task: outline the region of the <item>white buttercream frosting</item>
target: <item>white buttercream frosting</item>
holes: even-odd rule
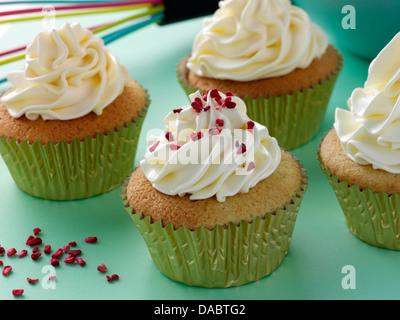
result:
[[[249,119],[246,114],[246,106],[240,98],[230,93],[224,94],[214,89],[202,95],[198,91],[190,96],[191,105],[175,110],[168,114],[164,120],[165,129],[160,136],[150,136],[147,141],[148,147],[144,157],[140,164],[146,177],[152,184],[154,188],[168,195],[182,195],[189,194],[191,200],[205,199],[216,195],[217,201],[225,201],[226,197],[241,193],[246,193],[260,181],[271,175],[280,163],[281,151],[275,138],[269,136],[267,128]]]
[[[307,13],[300,8],[292,5],[289,0],[225,0],[219,2],[219,8],[211,18],[206,18],[202,29],[195,39],[192,49],[192,53],[187,65],[192,72],[199,76],[240,81],[248,81],[285,75],[298,68],[307,68],[315,58],[320,58],[328,46],[328,41],[323,31],[315,24],[311,22]]]
[[[127,70],[120,64],[115,56],[106,48],[102,39],[95,37],[91,31],[82,28],[78,23],[72,24],[65,23],[60,29],[40,32],[26,50],[26,65],[24,70],[8,73],[8,79],[14,87],[13,91],[3,96],[1,100],[5,105],[11,116],[17,118],[24,115],[31,120],[35,120],[41,117],[45,120],[68,120],[81,117],[91,112],[101,115],[104,109],[118,96],[122,93],[125,84],[129,77]]]
[[[367,80],[363,88],[356,88],[348,100],[349,111],[340,108],[336,110],[335,128],[341,143],[342,149],[349,158],[362,165],[371,165],[376,169],[382,169],[391,173],[400,174],[400,33],[398,33],[385,47],[372,62],[369,67]]]

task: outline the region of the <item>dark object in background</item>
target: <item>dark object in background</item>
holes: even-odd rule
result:
[[[163,25],[176,22],[198,17],[213,14],[218,8],[219,0],[202,0],[195,3],[193,1],[185,0],[164,0],[163,2],[165,9],[164,14],[164,18],[160,24]]]

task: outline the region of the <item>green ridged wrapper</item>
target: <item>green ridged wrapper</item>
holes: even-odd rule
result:
[[[384,192],[375,192],[367,187],[363,189],[356,185],[352,185],[346,181],[340,181],[338,177],[332,174],[322,161],[320,154],[320,148],[317,152],[317,157],[319,164],[330,184],[344,213],[345,219],[350,230],[357,238],[371,245],[378,247],[394,250],[400,250],[400,226],[399,222],[400,214],[400,193],[389,194]]]
[[[122,186],[121,196],[125,208],[135,223],[146,243],[152,259],[161,272],[171,279],[188,285],[214,288],[239,286],[262,278],[270,274],[281,264],[289,249],[296,220],[300,205],[307,187],[308,178],[304,167],[299,163],[302,174],[301,188],[292,199],[290,203],[285,204],[284,209],[278,209],[272,213],[267,213],[262,217],[257,217],[251,222],[243,221],[238,225],[231,223],[225,227],[218,225],[211,230],[204,227],[200,227],[193,231],[184,226],[174,230],[172,222],[164,227],[160,221],[152,222],[150,217],[144,217],[141,212],[135,213],[129,203],[126,194],[126,189],[129,181]]]
[[[148,96],[146,104],[132,122],[128,122],[123,126],[119,126],[116,131],[109,130],[106,135],[98,133],[95,138],[87,137],[82,141],[75,138],[70,144],[61,140],[57,145],[50,141],[44,145],[39,142],[31,143],[24,141],[19,144],[15,138],[11,140],[6,137],[0,138],[0,152],[6,164],[13,179],[20,189],[33,196],[51,200],[71,200],[87,198],[107,192],[121,185],[126,177],[132,170],[141,129],[150,101]]]
[[[326,78],[315,84],[300,91],[295,90],[290,94],[283,93],[279,96],[271,95],[267,98],[260,96],[256,99],[249,96],[241,97],[247,107],[247,115],[253,120],[267,127],[270,135],[274,137],[278,140],[279,146],[287,150],[291,150],[304,144],[313,138],[319,130],[323,122],[333,89],[343,65],[342,57],[340,56],[338,65],[334,71]],[[179,82],[186,94],[190,95],[198,90],[192,87],[187,81],[187,69],[185,66],[189,56],[187,56],[177,64],[176,71]]]

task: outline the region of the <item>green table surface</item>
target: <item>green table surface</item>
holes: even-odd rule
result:
[[[60,202],[38,199],[23,192],[14,183],[2,159],[0,161],[0,244],[7,249],[13,247],[20,251],[28,248],[24,242],[36,226],[42,229],[41,235],[44,244],[51,244],[54,250],[73,241],[77,242],[87,266],[61,264],[56,270],[55,287],[47,287],[45,279],[48,274],[49,256],[44,255],[35,262],[29,257],[0,257],[4,264],[13,266],[13,271],[6,277],[0,275],[0,299],[15,299],[10,292],[15,288],[24,288],[24,299],[249,299],[400,299],[400,253],[370,246],[355,237],[349,230],[334,194],[318,165],[316,153],[321,137],[333,124],[335,107],[346,108],[346,101],[355,87],[362,86],[366,79],[369,62],[347,52],[339,47],[345,62],[332,96],[322,128],[310,142],[292,151],[303,162],[309,173],[309,185],[299,213],[289,252],[280,267],[269,276],[258,281],[239,287],[224,289],[210,289],[187,286],[170,280],[157,269],[138,230],[122,205],[118,188],[105,194],[84,200]],[[136,166],[144,154],[146,135],[153,128],[162,128],[162,119],[171,109],[186,105],[188,101],[176,78],[175,67],[179,60],[191,50],[192,41],[202,25],[202,17],[165,26],[153,25],[133,33],[113,43],[109,47],[127,68],[133,78],[149,90],[152,102],[143,129],[136,158]],[[41,30],[41,23],[36,21],[0,26],[0,50],[18,46],[29,42],[35,33]],[[356,289],[344,289],[341,282],[346,275],[342,272],[343,266],[354,266]],[[103,262],[107,266],[109,275],[115,273],[120,276],[120,280],[108,283],[104,274],[97,271],[96,267]],[[23,67],[23,61],[0,67],[0,77],[4,77],[9,70]],[[109,18],[79,18],[83,26],[89,26]],[[97,236],[99,240],[97,244],[88,244],[83,241],[88,236]],[[32,285],[27,282],[27,277],[40,279],[39,283]],[[57,27],[67,20],[57,19]]]

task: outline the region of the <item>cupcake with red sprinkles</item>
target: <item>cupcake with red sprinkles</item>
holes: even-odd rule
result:
[[[165,129],[158,135],[148,137],[145,155],[139,166],[128,178],[121,194],[126,209],[142,234],[154,262],[162,273],[176,281],[195,286],[210,287],[225,287],[238,286],[263,278],[272,272],[280,265],[288,251],[296,219],[307,184],[306,172],[299,160],[280,148],[276,139],[270,136],[267,128],[247,117],[247,107],[242,99],[230,91],[223,93],[215,89],[202,92],[198,91],[190,95],[190,105],[174,109],[164,118]]]

